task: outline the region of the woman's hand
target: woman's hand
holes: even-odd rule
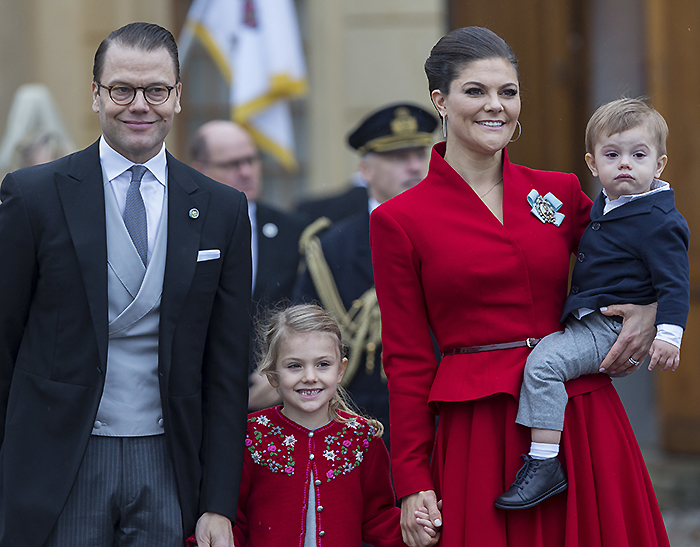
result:
[[[616,341],[601,364],[600,371],[609,373],[624,372],[636,368],[648,353],[656,333],[654,325],[656,313],[656,303],[646,305],[622,304],[606,306],[599,311],[607,316],[621,316],[623,320],[622,329]],[[637,361],[637,366],[629,360]]]
[[[439,539],[440,535],[437,531],[442,525],[441,506],[441,502],[437,502],[435,491],[430,490],[418,492],[402,498],[401,505],[401,525],[403,540],[409,547],[428,547],[436,544]],[[427,521],[432,525],[429,527]]]

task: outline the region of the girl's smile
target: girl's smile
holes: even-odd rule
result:
[[[308,429],[314,429],[324,425],[330,420],[329,403],[335,393],[344,373],[347,360],[341,358],[337,336],[324,332],[312,332],[308,333],[288,333],[281,338],[274,376],[270,377],[270,382],[279,392],[283,402],[282,413],[290,419]]]

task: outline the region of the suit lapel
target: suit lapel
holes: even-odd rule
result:
[[[183,306],[184,299],[190,288],[193,278],[200,246],[200,238],[207,211],[210,196],[209,192],[200,190],[198,184],[188,175],[180,162],[167,153],[168,169],[168,236],[161,311],[161,344],[170,347],[175,324]]]
[[[80,267],[95,330],[101,362],[106,363],[108,333],[107,266],[105,203],[102,171],[99,159],[99,149],[97,141],[88,148],[74,155],[67,173],[56,173],[55,178],[61,203]]]

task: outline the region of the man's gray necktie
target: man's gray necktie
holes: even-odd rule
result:
[[[126,197],[126,203],[123,217],[126,228],[141,259],[144,265],[147,266],[148,238],[146,211],[140,190],[141,181],[147,169],[144,165],[133,165],[130,169],[132,176]]]

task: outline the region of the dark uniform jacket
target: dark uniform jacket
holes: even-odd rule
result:
[[[368,191],[366,187],[362,186],[354,186],[341,194],[319,199],[303,202],[298,205],[297,210],[308,217],[312,221],[324,216],[335,222],[363,212],[368,210]]]
[[[374,286],[369,238],[369,213],[367,208],[362,212],[332,225],[320,236],[323,253],[330,268],[340,296],[346,309],[350,309],[354,301]],[[387,443],[389,438],[388,389],[386,380],[382,377],[380,348],[376,350],[373,371],[368,375],[364,355],[360,362],[361,367],[347,388],[355,403],[362,409],[381,421],[385,425],[384,439]],[[319,302],[319,297],[307,269],[299,278],[294,290],[293,301],[298,302]]]

